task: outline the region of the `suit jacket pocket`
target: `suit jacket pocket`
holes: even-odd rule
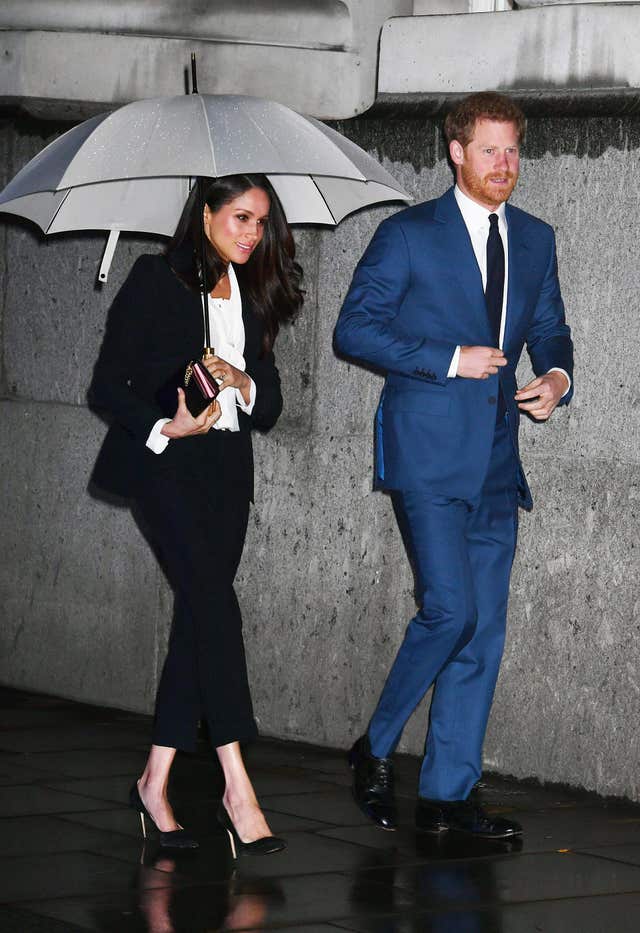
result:
[[[449,394],[444,390],[438,391],[435,387],[423,388],[415,390],[398,389],[389,386],[385,388],[384,402],[384,408],[390,412],[397,412],[406,411],[445,417],[449,417],[451,401]]]

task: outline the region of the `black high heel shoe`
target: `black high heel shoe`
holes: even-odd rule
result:
[[[243,842],[240,838],[222,801],[217,812],[217,819],[219,823],[227,832],[234,860],[239,856],[260,855],[268,855],[286,849],[286,842],[281,838],[274,836],[266,836],[251,842]]]
[[[199,847],[199,843],[194,839],[188,835],[184,829],[181,827],[176,830],[165,832],[158,830],[161,847],[185,849],[194,849]],[[141,821],[143,838],[146,839],[146,833],[145,816],[156,826],[155,822],[142,801],[137,784],[135,781],[130,791],[129,800],[130,806],[139,812]]]

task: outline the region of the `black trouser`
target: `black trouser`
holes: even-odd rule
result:
[[[257,735],[248,682],[240,612],[233,584],[243,548],[248,518],[249,494],[233,456],[211,460],[166,457],[162,454],[152,461],[136,501],[176,593],[176,606],[167,656],[158,689],[153,744],[191,751],[195,750],[198,719],[206,718],[214,747],[237,741],[245,741]],[[220,440],[219,449],[235,447]]]

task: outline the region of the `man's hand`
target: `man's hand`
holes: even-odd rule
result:
[[[527,412],[535,419],[541,421],[547,420],[568,388],[567,379],[560,371],[553,371],[534,379],[515,394],[515,399],[520,409]]]
[[[506,365],[507,361],[500,349],[482,346],[461,346],[456,375],[464,378],[485,379],[497,373],[499,368]]]
[[[221,415],[221,409],[219,403],[215,400],[195,419],[186,407],[185,394],[182,388],[178,388],[178,407],[172,420],[162,426],[161,433],[172,439],[201,434],[206,434]]]

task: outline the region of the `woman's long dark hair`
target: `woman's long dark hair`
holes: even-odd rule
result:
[[[235,267],[241,284],[264,323],[263,353],[271,350],[281,325],[291,321],[301,308],[304,294],[300,287],[302,269],[295,260],[295,244],[279,200],[266,176],[258,174],[246,174],[203,179],[205,202],[213,213],[253,187],[264,191],[270,199],[270,208],[262,239],[245,265]],[[184,209],[174,235],[167,248],[167,257],[174,272],[190,289],[200,292],[200,232],[203,220],[198,211],[197,188],[195,184]],[[205,236],[206,279],[211,289],[228,268],[206,236]]]

